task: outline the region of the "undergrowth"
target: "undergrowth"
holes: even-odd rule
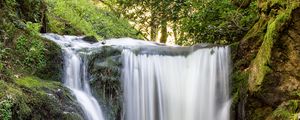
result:
[[[49,21],[48,25],[51,32],[54,32],[60,34],[72,34],[83,35],[94,36],[98,39],[110,38],[129,37],[138,38],[138,32],[129,24],[127,20],[123,19],[108,11],[102,9],[98,7],[90,0],[46,0],[49,7],[48,10],[48,17]]]

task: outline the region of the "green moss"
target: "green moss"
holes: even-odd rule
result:
[[[270,117],[271,119],[282,120],[291,120],[295,119],[295,116],[299,117],[297,115],[298,111],[299,112],[298,108],[299,110],[299,100],[289,100],[291,101],[284,102],[277,108],[276,109],[272,114]]]
[[[0,119],[6,120],[10,120],[12,116],[12,105],[13,105],[11,96],[5,94],[7,93],[5,92],[8,88],[8,87],[5,83],[4,81],[0,80]]]
[[[27,103],[29,99],[22,90],[15,85],[11,83],[7,83],[3,81],[0,80],[0,87],[1,91],[0,92],[1,96],[0,98],[0,102],[3,101],[10,102],[11,106],[12,105],[10,109],[12,117],[13,120],[13,117],[17,117],[15,116],[15,113],[18,113],[18,116],[27,116],[32,112],[31,108],[27,105]],[[16,118],[20,119],[19,117]]]
[[[264,29],[267,25],[266,19],[262,17],[254,24],[254,25],[247,33],[244,37],[243,39],[248,40],[250,38],[257,36],[257,34],[261,33],[265,30]]]
[[[294,8],[295,9],[296,8],[295,5],[292,5],[283,12],[282,12],[278,15],[277,15],[275,19],[270,19],[268,23],[267,31],[264,37],[263,43],[262,43],[261,47],[260,47],[255,59],[252,61],[251,68],[251,72],[249,80],[249,88],[250,92],[255,92],[259,90],[266,74],[271,70],[268,65],[270,61],[273,44],[276,40],[280,34],[277,32],[280,32],[282,30],[282,26],[290,19],[290,16]]]
[[[15,83],[10,83],[0,80],[0,119],[4,118],[1,114],[4,108],[6,112],[6,116],[11,114],[11,119],[63,119],[68,118],[77,120],[82,119],[83,113],[79,107],[78,103],[76,102],[74,97],[67,91],[69,89],[64,88],[60,83],[51,81],[45,81],[33,76],[29,76],[31,77],[26,77],[17,79]],[[11,107],[7,106],[7,101],[11,102]]]
[[[31,77],[27,77],[21,78],[16,80],[16,84],[27,87],[32,89],[37,88],[55,88],[59,83],[53,81],[49,82],[51,81],[45,81],[40,79],[36,77],[33,77],[29,76]]]
[[[44,79],[58,81],[60,82],[62,77],[62,71],[63,61],[61,49],[57,44],[52,41],[47,40],[43,40],[43,41],[45,48],[44,55],[45,53],[45,64],[47,64],[34,74],[35,75],[42,79]]]
[[[251,120],[263,120],[267,117],[265,116],[268,115],[271,111],[272,113],[272,108],[268,107],[266,108],[259,108],[255,109],[253,114],[252,115]]]
[[[234,106],[237,102],[238,104],[239,99],[245,95],[246,89],[248,85],[247,82],[249,75],[249,73],[245,71],[241,72],[242,71],[239,71],[235,72],[232,76],[232,93],[234,93],[232,99],[233,97],[233,101],[232,103]]]

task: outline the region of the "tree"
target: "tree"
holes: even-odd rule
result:
[[[257,10],[255,4],[251,4],[251,0],[171,0],[142,0],[144,1],[136,0],[114,0],[113,2],[109,1],[110,5],[116,7],[109,7],[117,11],[124,17],[134,22],[135,27],[139,29],[146,37],[154,41],[158,41],[162,43],[166,43],[167,39],[171,39],[180,45],[191,45],[203,42],[227,44],[234,42],[241,38],[257,19]]]
[[[101,2],[104,2],[105,4],[109,4],[109,6],[112,6],[113,4],[118,7],[109,7],[115,10],[112,11],[118,11],[126,18],[127,18],[132,21],[135,22],[137,28],[140,29],[145,36],[149,36],[151,40],[156,41],[159,34],[159,29],[160,31],[160,42],[164,43],[167,41],[168,35],[168,23],[172,21],[177,21],[172,19],[177,19],[178,14],[181,9],[177,9],[183,6],[178,4],[184,4],[184,0],[167,1],[153,0],[145,0],[141,1],[137,0],[126,0],[110,1],[109,3],[106,1],[101,0]]]

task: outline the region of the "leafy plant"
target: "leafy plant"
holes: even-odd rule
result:
[[[3,120],[10,120],[12,117],[12,108],[13,104],[11,100],[10,99],[6,99],[2,101],[0,101],[0,118]]]
[[[255,1],[241,7],[239,7],[231,2],[234,0],[203,0],[199,1],[191,0],[176,0],[172,1],[150,0],[146,0],[142,1],[138,0],[113,0],[113,2],[104,1],[104,3],[117,6],[113,8],[111,8],[116,10],[126,18],[132,20],[145,36],[156,42],[159,35],[160,37],[160,42],[165,43],[168,36],[172,38],[178,45],[192,45],[205,42],[210,43],[229,44],[238,41],[245,34],[258,18],[258,13]]]
[[[49,18],[49,26],[51,30],[56,33],[63,34],[68,34],[83,35],[94,36],[99,39],[107,38],[120,37],[137,37],[137,31],[124,19],[118,17],[114,14],[106,10],[104,10],[94,5],[93,1],[89,0],[46,0],[49,5],[49,12],[48,10]]]
[[[196,9],[187,17],[181,20],[182,25],[181,30],[189,34],[184,34],[184,36],[176,42],[182,45],[192,45],[198,43],[205,42],[212,43],[227,44],[235,42],[239,40],[250,28],[254,24],[258,17],[258,13],[256,8],[256,3],[254,2],[248,7],[244,9],[239,8],[233,5],[230,1],[226,0],[217,1],[213,0],[206,0],[206,3],[200,4],[195,3],[197,2],[190,1],[190,5]]]
[[[18,54],[19,52],[20,60],[22,61],[20,61],[22,65],[26,65],[24,67],[36,68],[39,69],[43,67],[46,63],[44,54],[44,50],[45,50],[43,42],[39,36],[39,32],[40,26],[38,23],[34,23],[28,22],[27,21],[26,26],[29,32],[29,35],[22,35],[17,39],[16,44],[16,50]]]

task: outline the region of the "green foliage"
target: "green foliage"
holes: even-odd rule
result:
[[[21,36],[17,39],[17,43],[16,50],[18,53],[22,53],[20,55],[20,61],[21,65],[24,65],[24,67],[36,68],[38,69],[44,66],[45,63],[43,53],[43,45],[41,41],[35,39],[31,39],[25,36]]]
[[[95,6],[91,0],[47,0],[49,7],[48,15],[49,17],[49,23],[50,31],[61,34],[82,34],[90,36],[94,36],[99,39],[105,38],[122,37],[137,37],[137,31],[131,27],[127,21],[121,18],[119,18],[114,14],[104,10]]]
[[[26,21],[32,21],[30,22],[38,23],[42,21],[42,19],[41,18],[45,16],[44,12],[46,8],[44,1],[45,0],[17,0],[17,7],[21,6],[21,10],[17,11],[19,15],[19,17],[23,18]]]
[[[278,32],[280,32],[281,29],[284,24],[285,26],[285,22],[289,20],[292,13],[292,11],[297,7],[294,5],[292,5],[284,11],[277,15],[273,18],[269,20],[266,33],[264,37],[263,42],[256,56],[251,65],[251,72],[249,80],[249,89],[251,92],[255,92],[259,90],[264,80],[265,75],[270,72],[269,64],[271,57],[272,49],[274,42],[276,42],[277,39],[279,35]]]
[[[27,22],[26,25],[28,31],[30,31],[30,33],[32,36],[36,36],[39,35],[39,31],[41,27],[42,26],[38,23]]]
[[[201,0],[201,2],[193,0],[187,0],[183,1],[179,0],[172,1],[150,0],[138,1],[140,0],[120,0],[122,1],[106,2],[103,3],[114,5],[113,4],[117,3],[114,11],[119,11],[119,13],[124,15],[127,18],[135,22],[144,35],[145,36],[150,36],[151,40],[155,41],[160,33],[160,42],[166,42],[163,40],[166,36],[170,36],[174,38],[176,43],[180,45],[192,45],[203,42],[213,43],[228,44],[235,42],[242,38],[245,33],[249,30],[256,21],[258,17],[258,12],[256,2],[249,3],[249,5],[245,5],[243,8],[237,7],[233,4],[231,0]],[[168,29],[168,33],[165,31],[166,25]],[[237,1],[238,3],[241,1]]]
[[[5,99],[7,100],[0,101],[0,118],[3,120],[10,120],[12,117],[12,107],[13,105],[11,100],[9,99]]]
[[[82,115],[79,107],[76,102],[74,102],[75,98],[69,93],[67,88],[65,88],[58,82],[42,80],[40,78],[32,76],[27,76],[29,77],[20,78],[10,82],[6,82],[0,79],[0,120],[12,119],[16,119],[20,120],[25,119],[34,119],[32,120],[41,119],[61,119],[66,117],[73,118],[72,115],[75,118],[82,119],[81,117]],[[71,114],[65,114],[69,112]]]
[[[25,105],[25,100],[26,102],[27,98],[19,88],[13,84],[5,82],[1,80],[0,81],[0,101],[2,101],[5,103],[4,106],[1,103],[1,108],[5,109],[6,113],[5,113],[6,115],[10,114],[9,120],[10,119],[14,119],[14,113],[16,112],[20,115],[22,115],[30,113],[30,110],[26,104]],[[0,115],[2,118],[3,116],[0,114]],[[29,109],[29,111],[27,110]],[[5,106],[7,107],[4,107]]]
[[[193,6],[193,11],[189,16],[182,19],[181,22],[182,26],[181,30],[186,33],[181,38],[176,41],[177,44],[184,45],[191,45],[204,42],[213,43],[225,44],[229,44],[237,41],[242,38],[245,33],[249,30],[256,21],[258,17],[257,7],[254,1],[247,9],[242,9],[238,8],[232,4],[229,0],[222,0],[218,1],[212,0],[207,0],[201,4],[196,2],[190,1],[188,6]]]
[[[294,119],[298,117],[297,111],[298,113],[299,111],[299,101],[297,100],[289,100],[291,101],[284,102],[277,108],[276,109],[272,114],[270,117],[272,118],[270,119],[286,120],[296,120]]]
[[[47,86],[47,83],[46,83],[39,79],[34,77],[23,77],[25,78],[18,79],[16,80],[16,84],[28,87],[29,88],[38,87]]]
[[[39,32],[40,26],[38,23],[33,23],[29,22],[25,24],[28,30],[29,34],[22,35],[19,37],[18,38],[16,42],[16,51],[19,56],[20,56],[20,60],[19,62],[25,67],[30,67],[31,69],[36,68],[36,69],[40,69],[45,66],[46,63],[44,53],[45,47],[44,49],[44,44],[42,40],[39,36]]]
[[[3,46],[3,45],[0,41],[0,70],[1,72],[4,67],[4,63],[2,63],[8,54],[10,49]]]

